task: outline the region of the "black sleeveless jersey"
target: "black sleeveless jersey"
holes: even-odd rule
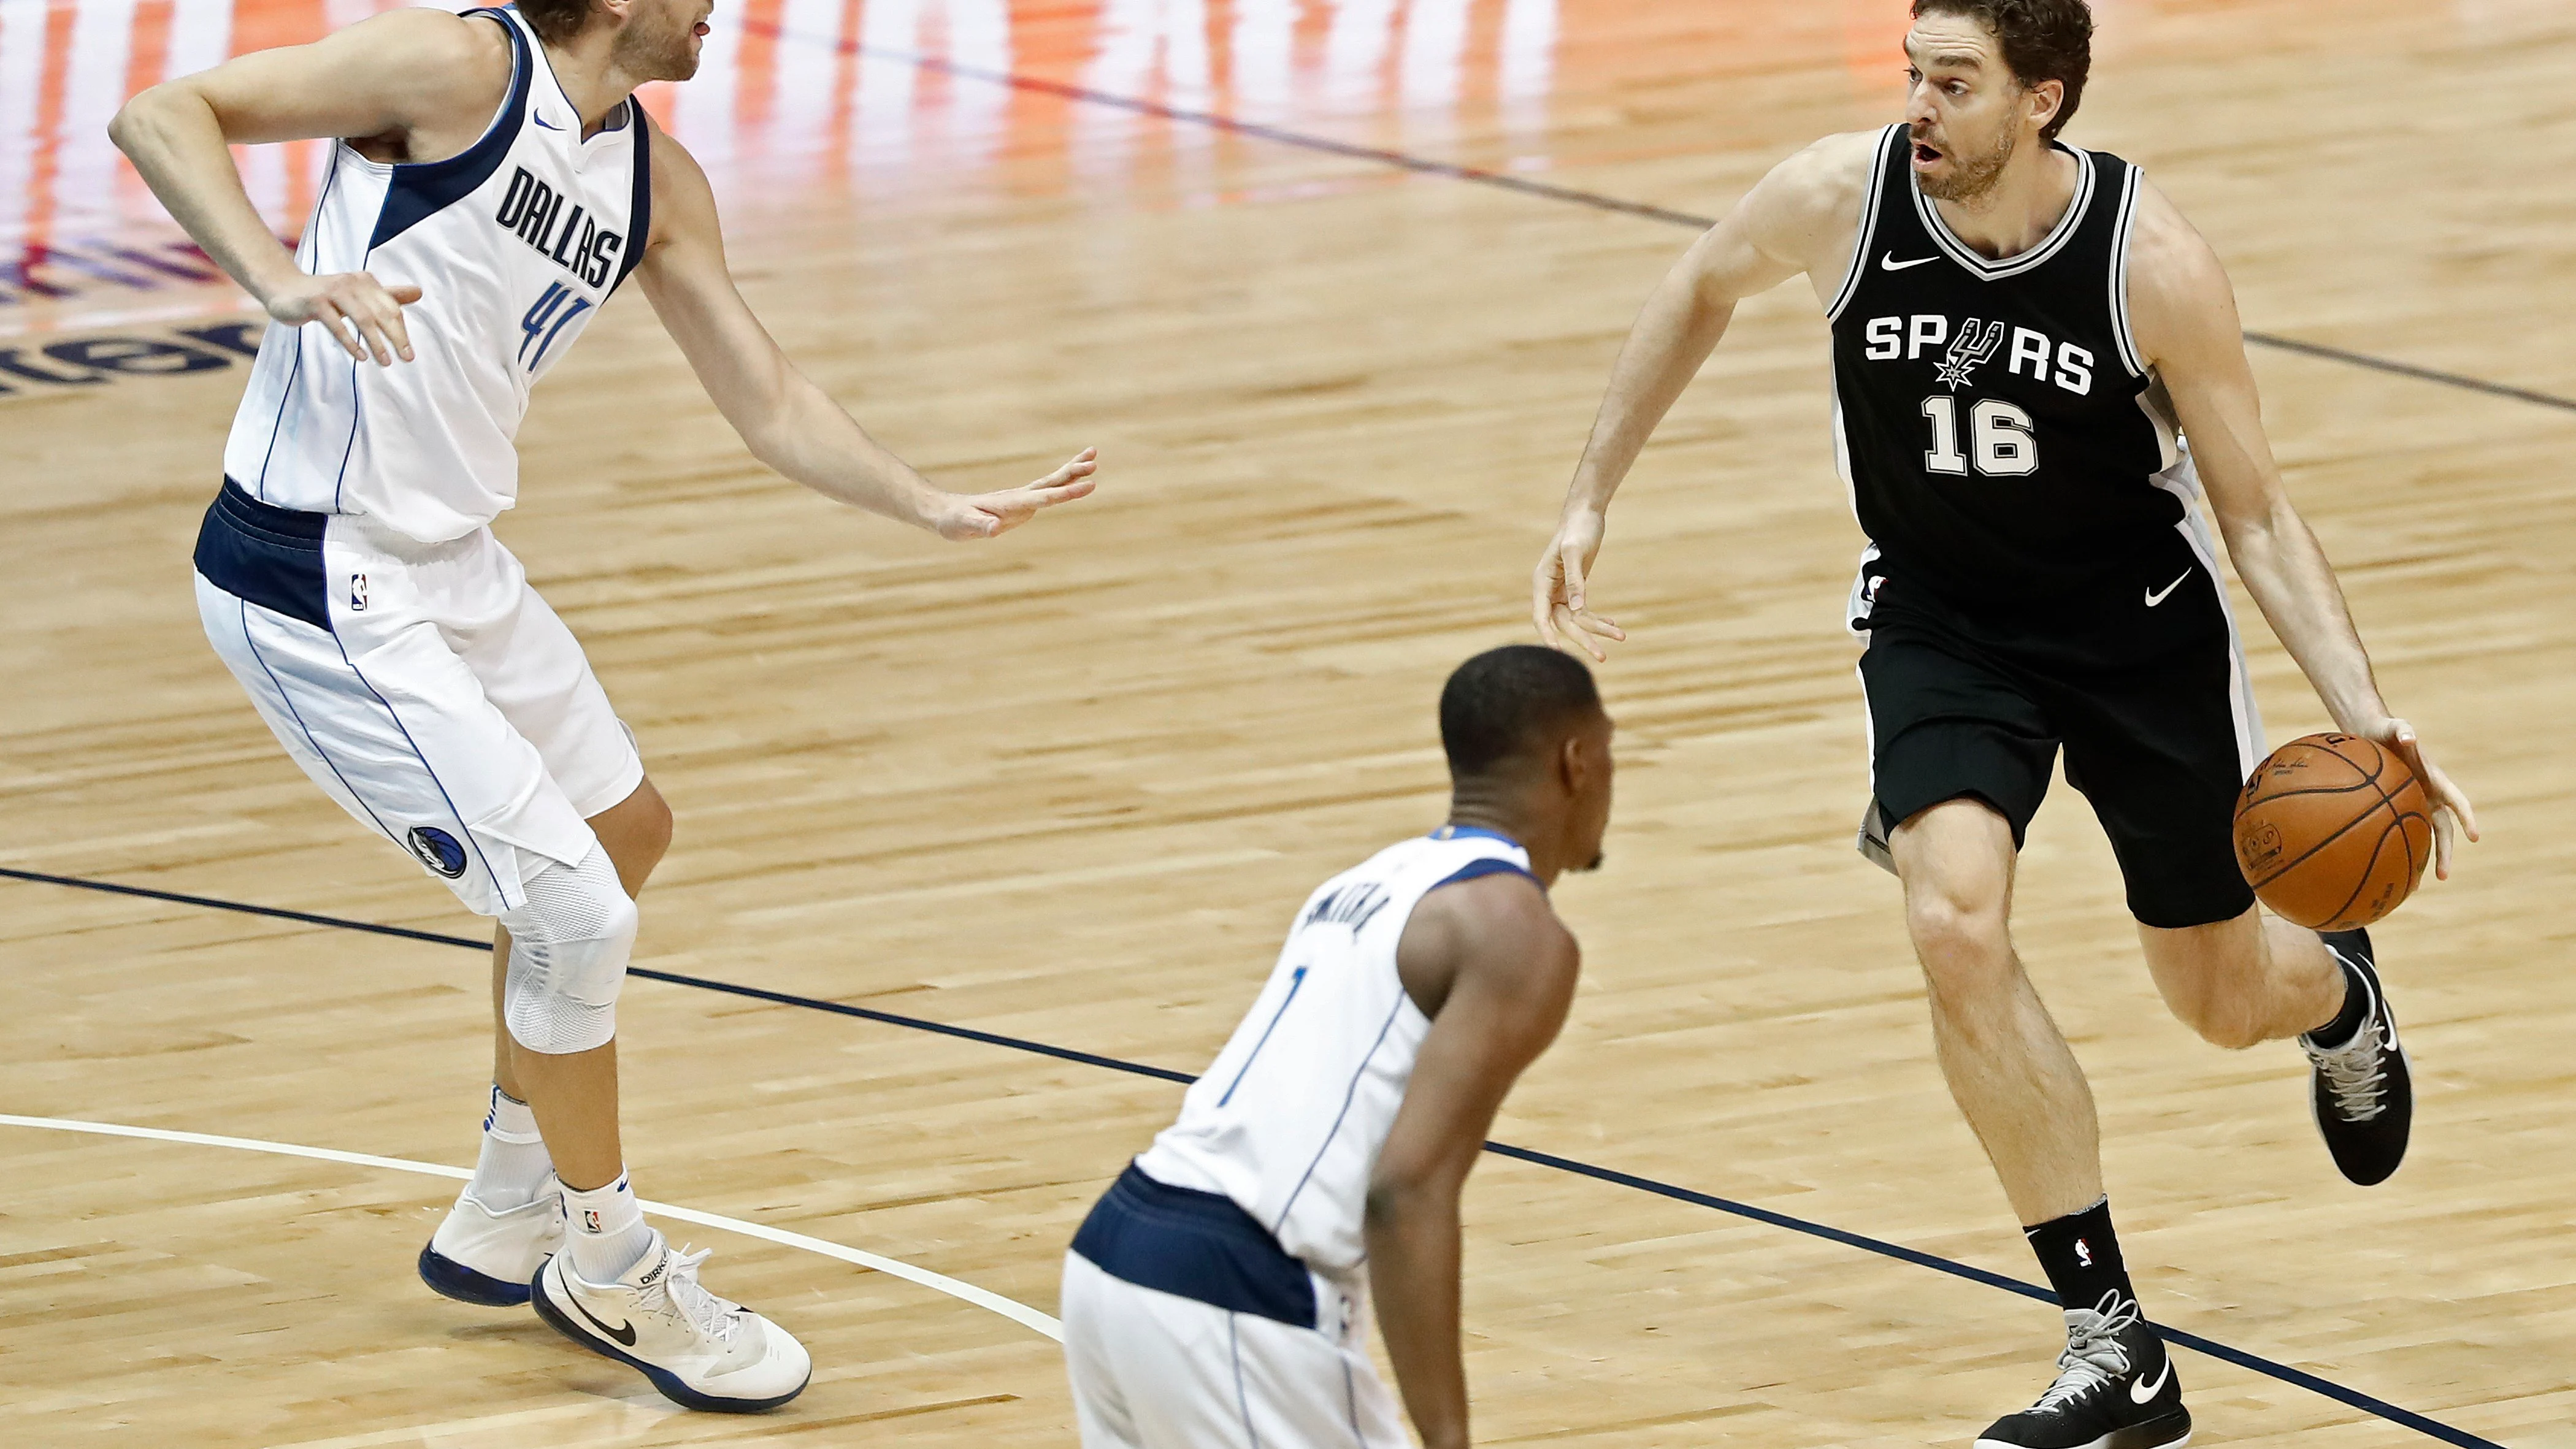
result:
[[[1990,261],[1957,239],[1914,183],[1906,126],[1892,125],[1881,137],[1850,272],[1830,309],[1837,459],[1871,548],[1852,606],[1856,626],[1868,615],[1880,578],[1900,580],[1981,614],[2017,604],[2064,607],[2191,556],[2177,532],[2197,483],[2179,462],[2169,410],[2129,336],[2125,277],[2139,173],[2116,156],[2058,145],[2081,164],[2080,180],[2067,213],[2040,244],[2017,256]]]

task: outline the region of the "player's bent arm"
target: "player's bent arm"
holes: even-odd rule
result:
[[[717,209],[703,169],[677,140],[655,133],[651,139],[654,213],[648,248],[636,271],[647,297],[720,412],[760,462],[827,497],[957,539],[994,536],[1048,505],[1088,494],[1093,465],[1088,451],[1036,484],[1002,493],[968,496],[941,491],[873,439],[850,415],[794,366],[740,296],[726,261]]]
[[[1496,1111],[1520,1073],[1554,1040],[1570,1007],[1579,966],[1578,949],[1533,882],[1515,875],[1493,875],[1443,888],[1418,905],[1399,946],[1399,967],[1418,1005],[1427,1003],[1432,1020],[1398,1113],[1373,1169],[1366,1207],[1365,1234],[1373,1300],[1401,1395],[1426,1449],[1462,1449],[1468,1442],[1468,1403],[1460,1340],[1460,1189],[1476,1161]]]
[[[2336,577],[2318,541],[2290,500],[2263,428],[2258,390],[2247,358],[2232,285],[2213,249],[2156,187],[2143,188],[2131,255],[2131,313],[2139,351],[2166,386],[2214,516],[2247,590],[2343,730],[2398,747],[2423,774],[2435,797],[2477,838],[2469,802],[2422,755],[2410,725],[2389,715]],[[2447,838],[2439,855],[2447,875]]]
[[[435,9],[394,11],[342,29],[312,44],[261,51],[152,87],[129,100],[110,123],[109,133],[173,217],[200,247],[282,323],[324,322],[357,355],[352,326],[381,360],[410,355],[397,304],[419,295],[397,296],[361,274],[308,277],[262,221],[243,188],[228,146],[322,137],[383,140],[408,159],[431,159],[463,149],[488,123],[511,81],[512,47],[498,27]]]
[[[1599,548],[1608,504],[1650,436],[1727,330],[1736,303],[1803,272],[1834,268],[1858,225],[1878,132],[1829,136],[1780,162],[1719,222],[1698,238],[1652,291],[1618,355],[1584,451],[1574,472],[1555,537],[1534,576],[1533,620],[1550,644],[1569,633],[1597,658],[1603,655],[1594,638],[1623,638],[1616,626],[1586,613],[1584,579]]]

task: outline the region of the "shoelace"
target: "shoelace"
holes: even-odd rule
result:
[[[2094,1310],[2068,1310],[2065,1314],[2069,1335],[2068,1346],[2058,1360],[2060,1374],[2035,1405],[2035,1409],[2051,1408],[2089,1392],[2130,1372],[2133,1365],[2118,1333],[2141,1322],[2138,1305],[2114,1291],[2106,1294]]]
[[[698,1268],[711,1254],[711,1250],[688,1251],[686,1247],[672,1254],[671,1265],[653,1289],[694,1326],[721,1344],[729,1344],[742,1321],[741,1307],[704,1289],[697,1279]]]
[[[2311,1058],[2325,1075],[2339,1115],[2349,1122],[2369,1122],[2381,1114],[2386,1081],[2381,1024],[2375,1016],[2366,1020],[2348,1046],[2330,1052],[2311,1048]]]

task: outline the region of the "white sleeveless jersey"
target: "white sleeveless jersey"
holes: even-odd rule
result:
[[[296,256],[308,275],[368,270],[385,284],[417,284],[424,296],[403,310],[416,359],[386,368],[352,359],[320,326],[269,326],[227,444],[225,474],[260,501],[309,512],[367,515],[418,541],[443,541],[474,532],[515,502],[518,468],[514,439],[534,381],[556,362],[642,255],[649,227],[649,123],[630,97],[590,139],[528,24],[514,7],[465,12],[499,22],[510,35],[515,63],[508,93],[482,138],[458,156],[430,163],[386,165],[336,143]]]
[[[1528,871],[1521,846],[1496,833],[1446,826],[1440,832],[1394,845],[1320,886],[1302,908],[1264,991],[1207,1073],[1188,1090],[1178,1122],[1163,1131],[1135,1165],[1158,1182],[1228,1196],[1271,1232],[1285,1250],[1322,1274],[1347,1276],[1364,1261],[1363,1218],[1368,1184],[1430,1024],[1403,989],[1396,963],[1397,945],[1416,903],[1437,886],[1485,874]]]

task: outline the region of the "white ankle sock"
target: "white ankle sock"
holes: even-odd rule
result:
[[[496,1085],[492,1088],[477,1165],[468,1190],[488,1208],[503,1212],[532,1202],[551,1171],[550,1157],[529,1106],[504,1094]]]
[[[635,1265],[652,1246],[654,1234],[641,1220],[640,1209],[624,1171],[607,1186],[587,1191],[564,1190],[567,1247],[575,1270],[583,1280],[597,1284],[611,1283]]]

